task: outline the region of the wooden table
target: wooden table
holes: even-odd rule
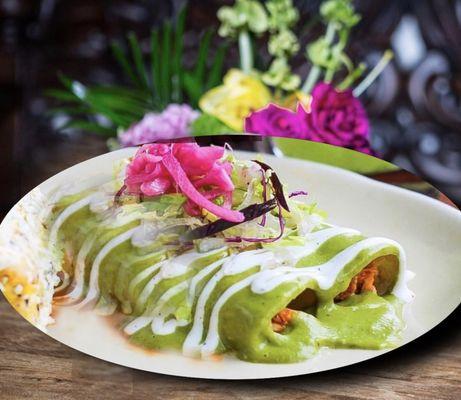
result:
[[[283,400],[294,399],[432,399],[461,399],[461,333],[459,329],[461,313],[459,309],[434,330],[414,342],[381,357],[339,370],[291,378],[251,381],[216,381],[180,378],[133,370],[106,362],[80,353],[50,338],[30,325],[17,314],[2,297],[0,303],[0,400],[19,399],[61,400],[74,399],[96,400],[139,399],[258,399],[275,398]]]

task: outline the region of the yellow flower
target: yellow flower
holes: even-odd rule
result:
[[[306,111],[306,112],[310,112],[310,107],[312,98],[311,97],[311,96],[300,91],[296,91],[291,94],[283,99],[283,101],[280,101],[280,105],[284,107],[292,110],[295,111],[299,102],[302,105]]]
[[[243,131],[244,119],[253,111],[262,108],[270,102],[271,98],[271,94],[267,87],[257,78],[243,73],[242,71],[235,69],[230,69],[223,79],[223,85],[214,88],[205,93],[200,100],[199,105],[203,112],[207,113],[217,118],[234,130],[238,132]]]

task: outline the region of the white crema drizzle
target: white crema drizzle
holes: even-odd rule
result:
[[[54,222],[51,229],[49,239],[49,245],[52,250],[57,244],[59,230],[66,220],[70,217],[77,212],[90,204],[94,196],[94,194],[88,196],[83,198],[69,206],[64,210],[62,211]]]
[[[250,285],[252,292],[262,294],[271,291],[283,283],[291,281],[301,280],[305,282],[313,279],[324,290],[331,288],[343,267],[352,261],[362,250],[369,249],[375,252],[389,246],[396,246],[399,252],[400,270],[397,282],[392,292],[397,297],[405,302],[410,301],[413,296],[406,286],[407,276],[405,272],[405,255],[400,245],[392,240],[381,238],[364,239],[346,248],[324,264],[297,269],[294,265],[301,259],[313,253],[324,243],[335,236],[349,234],[358,234],[358,231],[342,228],[332,227],[307,235],[309,242],[306,246],[291,246],[285,248],[285,254],[275,254],[271,251],[267,252],[252,253],[248,259],[254,260],[253,264],[247,264],[248,269],[260,264],[260,271],[232,285],[221,295],[212,308],[207,334],[203,344],[202,339],[205,327],[204,315],[207,302],[211,293],[219,281],[224,275],[223,271],[230,262],[225,263],[221,270],[210,280],[201,293],[197,304],[192,328],[183,345],[183,353],[190,356],[199,355],[206,357],[214,353],[219,343],[219,314],[222,307],[233,295]],[[277,259],[279,267],[274,268],[271,256]],[[282,266],[288,259],[282,259],[284,255],[289,257],[290,266]],[[239,265],[236,271],[241,272],[245,270],[245,265]],[[239,254],[244,257],[248,251]],[[232,263],[237,266],[240,263]],[[233,269],[228,267],[228,271]]]
[[[177,310],[167,302],[182,291],[187,291],[186,298],[188,305],[192,307],[196,295],[197,285],[211,273],[218,270],[205,285],[199,294],[193,315],[192,326],[183,345],[183,354],[188,355],[199,355],[206,357],[214,353],[219,343],[219,314],[221,309],[232,296],[247,286],[255,293],[262,294],[272,291],[281,284],[292,281],[313,282],[324,291],[331,288],[344,266],[353,261],[365,248],[377,252],[386,247],[393,246],[397,248],[400,265],[398,279],[391,293],[404,302],[412,301],[413,293],[406,287],[411,274],[406,268],[406,258],[403,250],[397,242],[384,238],[374,238],[364,239],[348,247],[323,264],[301,268],[295,267],[299,261],[315,252],[323,244],[331,238],[341,235],[359,235],[359,231],[332,226],[306,235],[306,244],[302,246],[288,246],[271,249],[252,250],[232,255],[217,261],[202,269],[189,281],[184,281],[167,290],[160,298],[152,311],[133,320],[124,330],[126,334],[131,335],[150,324],[154,334],[164,335],[174,333],[177,327],[187,325],[189,321],[170,318]],[[178,277],[186,274],[189,268],[196,260],[223,251],[219,249],[204,253],[189,251],[172,259],[162,261],[147,268],[134,277],[129,286],[129,290],[133,290],[143,280],[154,274],[143,289],[137,300],[137,305],[143,307],[151,294],[162,280]],[[105,244],[96,256],[91,267],[89,287],[86,297],[78,306],[82,307],[99,297],[99,270],[104,259],[111,251],[124,242],[141,233],[139,225],[119,235]],[[85,260],[92,247],[94,239],[86,239],[77,256],[73,290],[64,297],[73,300],[82,296],[84,287]],[[207,331],[205,325],[205,311],[211,295],[224,276],[237,275],[258,266],[259,271],[232,285],[221,294],[212,308]],[[52,227],[50,235],[50,246],[56,246],[59,229],[68,218],[80,209],[91,204],[94,195],[90,195],[67,207],[58,217]],[[206,336],[203,341],[203,336],[206,331]]]
[[[152,322],[152,329],[154,333],[164,335],[169,333],[173,333],[177,326],[184,326],[189,321],[171,319],[165,323],[165,318],[176,310],[168,309],[164,312],[166,301],[180,292],[189,288],[188,299],[191,294],[191,288],[195,288],[199,281],[197,278],[205,271],[211,271],[222,264],[224,259],[221,259],[211,264],[202,270],[192,279],[190,285],[186,280],[172,287],[163,294],[158,301],[155,309],[151,312],[147,309],[142,316],[136,318],[127,325],[124,329],[125,334],[132,335]],[[178,277],[187,273],[189,267],[196,261],[200,259],[218,253],[224,249],[219,249],[204,253],[200,253],[192,251],[187,252],[171,260],[165,260],[150,267],[135,276],[129,286],[133,288],[149,275],[157,270],[160,270],[145,286],[137,300],[138,306],[143,306],[147,302],[149,297],[159,283],[164,279]]]
[[[84,242],[78,253],[74,270],[73,285],[74,283],[73,289],[68,293],[62,296],[57,296],[56,298],[60,304],[67,304],[73,301],[77,300],[83,296],[84,289],[85,261],[95,241],[95,237],[89,236]]]
[[[141,292],[137,300],[137,304],[140,308],[146,303],[150,295],[158,284],[163,280],[181,276],[187,273],[189,266],[197,260],[204,257],[220,252],[223,249],[219,249],[204,253],[199,253],[195,251],[189,251],[172,259],[165,260],[160,263],[160,270],[146,285]]]
[[[98,298],[100,292],[99,287],[99,275],[100,267],[106,256],[113,250],[117,247],[131,238],[137,228],[136,227],[126,231],[112,239],[104,245],[95,258],[91,266],[90,279],[89,284],[89,288],[85,298],[79,303],[79,307],[83,307],[94,300]]]
[[[83,198],[64,209],[55,220],[51,228],[48,245],[50,249],[56,248],[58,239],[59,230],[70,217],[88,205],[91,211],[98,213],[107,210],[109,196],[105,193],[100,192],[96,192]],[[78,253],[74,271],[73,284],[73,289],[68,294],[56,297],[61,304],[65,304],[77,300],[83,295],[84,289],[84,273],[86,266],[86,258],[91,250],[96,237],[92,235],[85,240]],[[112,250],[121,243],[143,233],[141,226],[129,230],[130,233],[125,232],[113,239],[103,247],[93,263],[91,273],[93,280],[90,277],[90,286],[87,297],[81,305],[86,304],[97,296],[99,292],[97,280],[99,273],[99,265],[108,254]],[[117,218],[109,225],[115,228],[141,219],[143,215],[137,214]],[[97,267],[97,271],[93,272],[94,267]],[[146,246],[151,242],[145,242]],[[92,298],[87,298],[89,294]]]
[[[194,317],[193,326],[186,339],[183,346],[183,353],[187,355],[196,355],[200,353],[204,356],[213,352],[219,341],[217,322],[220,309],[231,296],[250,284],[257,274],[252,275],[228,288],[216,303],[213,308],[208,331],[207,337],[204,344],[200,343],[205,329],[204,324],[204,320],[205,308],[210,295],[219,282],[224,276],[236,274],[244,272],[256,266],[260,265],[260,270],[275,271],[279,269],[281,264],[288,263],[294,265],[301,259],[313,253],[324,243],[331,238],[339,235],[350,234],[359,234],[354,230],[343,228],[329,228],[307,235],[307,244],[303,246],[289,246],[277,249],[275,252],[264,249],[243,252],[235,255],[225,262],[221,270],[214,276],[211,279],[202,291],[197,303]]]
[[[165,335],[174,333],[177,327],[188,325],[188,320],[177,320],[175,317],[168,320],[165,319],[172,315],[175,311],[174,307],[169,306],[168,302],[175,296],[186,290],[187,290],[188,285],[186,280],[166,291],[159,299],[153,311],[136,318],[124,327],[124,332],[129,335],[132,335],[146,326],[150,323],[152,332],[158,335]]]

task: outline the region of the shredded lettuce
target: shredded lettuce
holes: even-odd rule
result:
[[[233,206],[240,210],[252,204],[263,202],[263,189],[261,169],[257,164],[251,161],[245,161],[236,160],[232,161],[233,167],[231,178],[235,186],[233,201]]]

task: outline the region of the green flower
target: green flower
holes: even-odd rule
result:
[[[274,56],[279,58],[284,57],[291,57],[299,51],[300,46],[297,38],[291,30],[281,30],[278,34],[274,34],[270,36],[268,47],[269,53]]]
[[[341,50],[338,55],[338,45],[332,46],[323,36],[307,47],[307,55],[313,64],[319,67],[329,70],[336,70],[340,67],[342,60],[342,54]]]
[[[268,27],[268,17],[264,8],[259,1],[253,0],[237,0],[233,6],[224,6],[219,9],[217,15],[221,23],[219,30],[219,34],[223,37],[229,37],[234,38],[238,35],[240,31],[245,30],[252,32],[256,34],[261,34],[267,31]]]
[[[353,64],[347,56],[344,51],[349,37],[350,29],[360,21],[360,15],[355,13],[351,0],[325,0],[320,7],[320,13],[324,22],[327,26],[325,36],[310,44],[307,48],[307,56],[314,65],[310,72],[303,85],[302,90],[306,94],[310,93],[315,84],[319,80],[323,68],[325,71],[325,75],[324,80],[329,82],[333,81],[334,75],[344,64],[349,71],[353,70]],[[338,40],[335,45],[336,38]]]
[[[320,9],[320,13],[324,20],[328,23],[332,22],[336,24],[342,28],[350,28],[356,25],[360,20],[360,15],[356,14],[353,6],[349,0],[328,0],[321,5]]]
[[[299,14],[297,9],[293,7],[292,0],[268,0],[266,3],[266,7],[269,12],[269,26],[271,30],[283,30],[291,27],[297,22],[299,18]]]
[[[291,69],[287,62],[286,58],[276,58],[272,63],[268,71],[262,74],[262,80],[266,85],[282,89],[286,91],[293,91],[299,87],[300,83],[300,76],[291,73]]]

